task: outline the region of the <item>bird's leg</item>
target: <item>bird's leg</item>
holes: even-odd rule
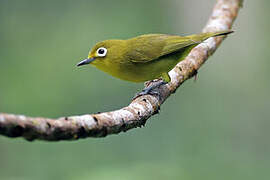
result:
[[[151,83],[155,83],[163,79],[162,78],[151,80],[144,82],[144,86],[146,87],[150,86]]]
[[[157,93],[157,92],[153,90],[156,88],[157,88],[162,85],[167,84],[167,83],[162,80],[162,81],[155,82],[155,83],[150,86],[146,87],[142,90],[142,92],[147,94],[156,95]]]
[[[139,97],[140,96],[149,94],[150,95],[159,95],[159,92],[153,90],[156,88],[157,88],[162,85],[167,84],[167,82],[166,82],[162,80],[162,81],[155,82],[150,85],[151,86],[146,87],[140,92],[135,95],[135,97],[133,97],[133,100]]]
[[[133,100],[140,96],[148,94],[153,95],[159,95],[159,92],[158,91],[154,91],[154,89],[160,87],[162,85],[166,84],[171,81],[171,79],[168,73],[169,72],[164,72],[166,73],[162,73],[161,78],[162,76],[162,79],[154,80],[151,81],[146,83],[146,86],[141,92],[137,93],[133,99]],[[151,86],[148,86],[149,85]]]

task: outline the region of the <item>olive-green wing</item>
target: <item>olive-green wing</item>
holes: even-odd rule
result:
[[[151,61],[156,59],[160,57],[177,51],[185,47],[192,45],[198,44],[201,42],[198,42],[187,36],[187,37],[176,36],[160,34],[150,34],[148,35],[144,35],[140,36],[127,40],[128,42],[128,47],[125,55],[127,59],[128,59],[133,62],[141,62],[143,63]]]

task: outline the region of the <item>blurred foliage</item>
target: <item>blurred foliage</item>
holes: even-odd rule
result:
[[[268,79],[269,57],[268,44],[269,40],[268,31],[270,24],[267,18],[270,14],[268,10],[269,1],[246,1],[233,28],[236,32],[229,36],[214,55],[199,72],[199,80],[195,83],[191,80],[185,83],[161,108],[161,113],[153,117],[147,122],[146,127],[100,139],[87,139],[74,142],[58,142],[52,143],[36,141],[31,143],[20,139],[12,139],[0,136],[0,179],[21,180],[25,179],[30,180],[56,179],[60,180],[113,179],[117,180],[150,179],[183,179],[187,180],[200,179],[261,179],[269,179],[270,156],[269,131],[270,84]],[[0,0],[0,111],[35,116],[55,117],[114,110],[127,105],[132,97],[143,85],[121,81],[90,67],[76,68],[75,64],[87,56],[89,50],[97,41],[114,38],[127,38],[146,33],[188,34],[200,32],[207,20],[215,1],[179,0],[164,1],[160,0],[120,0],[116,1],[94,0],[64,1]]]

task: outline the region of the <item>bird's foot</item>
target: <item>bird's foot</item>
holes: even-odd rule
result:
[[[157,91],[152,90],[154,89],[148,89],[146,88],[144,89],[140,92],[136,93],[134,97],[133,96],[133,100],[134,100],[139,97],[145,95],[159,95],[159,92]]]
[[[151,81],[149,82],[148,80],[147,85],[150,85],[150,86],[144,88],[141,92],[137,93],[136,94],[133,98],[133,100],[134,100],[139,97],[145,95],[150,95],[159,96],[160,94],[159,92],[155,90],[157,88],[161,86],[162,85],[167,84],[166,82],[162,81]],[[150,83],[154,83],[151,85],[150,84]]]
[[[146,87],[150,86],[151,83],[156,83],[162,80],[162,78],[157,79],[151,80],[144,82],[144,86]]]
[[[196,82],[198,78],[198,72],[199,71],[195,70],[193,75],[194,77],[194,82]]]

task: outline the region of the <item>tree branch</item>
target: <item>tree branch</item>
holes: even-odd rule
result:
[[[161,86],[157,90],[160,94],[157,96],[147,95],[141,96],[134,100],[126,107],[115,111],[96,114],[91,114],[67,117],[62,117],[58,119],[53,119],[37,117],[36,118],[10,114],[0,113],[0,134],[10,137],[23,137],[28,140],[33,140],[35,139],[51,141],[64,140],[75,140],[80,138],[93,137],[104,137],[111,134],[115,134],[126,131],[133,128],[144,126],[146,122],[146,120],[158,112],[161,104],[185,81],[193,76],[206,60],[213,54],[224,38],[225,37],[217,37],[213,38],[210,38],[193,49],[186,59],[182,61],[169,73],[172,80],[169,84]],[[218,0],[215,6],[207,24],[203,30],[205,32],[224,30],[230,29],[237,15],[242,3],[242,0]]]

